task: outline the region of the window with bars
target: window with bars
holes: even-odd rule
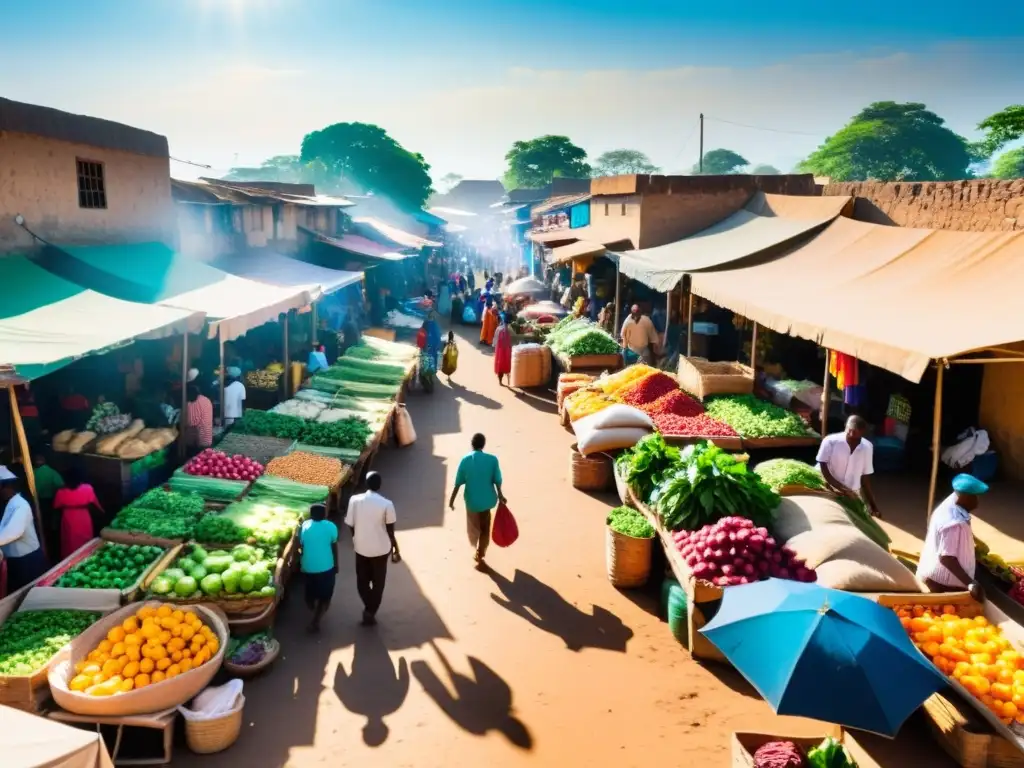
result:
[[[77,159],[77,171],[79,204],[80,208],[95,209],[107,209],[107,204],[104,177],[104,168],[102,163],[85,160]]]

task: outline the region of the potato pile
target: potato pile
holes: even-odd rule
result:
[[[219,637],[194,611],[177,609],[165,604],[158,607],[144,606],[137,613],[110,629],[106,637],[86,658],[75,666],[76,675],[69,683],[69,689],[93,696],[109,696],[138,689],[170,679],[203,665],[216,656],[219,648]]]
[[[301,451],[295,451],[290,454],[272,459],[266,466],[266,474],[281,477],[305,484],[323,486],[334,488],[340,481],[343,469],[343,465],[338,459]]]

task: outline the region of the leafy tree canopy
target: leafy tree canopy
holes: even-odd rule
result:
[[[586,162],[587,153],[564,136],[547,135],[530,140],[515,142],[505,157],[508,164],[504,180],[506,189],[543,187],[556,177],[579,178],[591,177],[592,167]]]
[[[848,124],[828,139],[800,165],[801,170],[841,181],[877,180],[882,181],[930,181],[971,178],[970,166],[976,157],[967,141],[946,126],[944,120],[920,103],[899,103],[887,101],[873,103],[854,116]]]
[[[769,164],[760,164],[755,166],[750,170],[750,174],[755,175],[781,175],[782,173],[779,169]]]
[[[636,174],[649,174],[658,173],[661,169],[651,163],[649,157],[641,151],[629,149],[616,149],[601,154],[595,161],[593,172],[594,176],[610,176]]]
[[[986,137],[981,141],[981,146],[984,152],[989,155],[993,154],[1006,144],[1024,137],[1024,105],[1012,105],[988,117],[979,124],[978,128],[986,132]]]
[[[703,167],[699,164],[694,166],[692,173],[706,175],[723,175],[738,174],[750,162],[734,151],[720,148],[706,152],[703,157]]]
[[[1020,147],[1015,149],[1007,151],[996,158],[992,164],[991,175],[996,178],[1005,179],[1011,179],[1024,178],[1024,147]]]
[[[301,157],[302,162],[320,162],[336,177],[355,185],[361,190],[387,199],[400,209],[411,210],[420,208],[430,194],[432,182],[428,172],[429,166],[420,154],[408,151],[378,126],[364,123],[337,123],[306,135],[302,142]]]

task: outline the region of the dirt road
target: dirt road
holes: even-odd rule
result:
[[[694,664],[657,617],[654,597],[614,590],[605,577],[603,518],[613,498],[596,499],[574,490],[568,481],[570,435],[557,425],[553,403],[498,387],[489,356],[465,333],[455,382],[437,387],[433,395],[411,394],[408,401],[419,438],[414,447],[382,451],[376,467],[384,476],[383,492],[396,502],[404,563],[391,567],[377,628],[359,627],[361,607],[354,589],[351,544],[345,541],[337,593],[320,637],[303,633],[307,616],[299,594],[291,594],[279,612],[276,632],[285,650],[272,671],[248,684],[243,735],[230,751],[198,760],[181,746],[174,764],[212,766],[417,766],[617,766],[728,765],[729,732],[767,727],[792,733],[815,731],[813,723],[777,717],[735,673]],[[445,505],[457,465],[474,432],[483,432],[502,463],[506,493],[520,526],[521,540],[507,550],[491,549],[491,575],[474,571],[461,504],[452,512]]]

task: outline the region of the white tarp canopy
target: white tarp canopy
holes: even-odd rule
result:
[[[338,270],[307,263],[284,255],[270,252],[221,255],[212,262],[214,266],[225,272],[241,277],[275,286],[301,289],[313,294],[320,293],[329,294],[361,281],[364,272]]]

